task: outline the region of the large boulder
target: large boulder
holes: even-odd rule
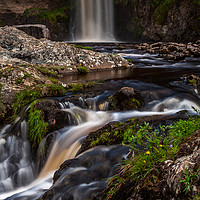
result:
[[[141,108],[141,107],[143,104],[143,99],[141,95],[140,96],[140,92],[135,89],[131,87],[123,87],[112,96],[109,98],[110,104],[110,109],[113,110],[121,110],[119,111],[128,110],[133,110]]]

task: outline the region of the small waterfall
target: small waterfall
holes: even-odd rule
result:
[[[74,30],[73,35],[73,40],[77,41],[90,42],[114,41],[114,17],[113,0],[76,0],[75,3],[75,20],[73,20],[74,28],[71,29]]]

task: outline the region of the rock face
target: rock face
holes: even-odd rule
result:
[[[27,9],[32,7],[36,7],[40,6],[41,7],[46,7],[46,9],[49,3],[49,1],[47,0],[27,0],[29,1],[25,0],[20,0],[16,1],[12,0],[2,0],[0,3],[0,13],[22,13]]]
[[[116,20],[116,24],[118,28],[117,33],[119,39],[121,39],[125,33],[127,35],[127,39],[138,40],[138,39],[156,41],[195,41],[200,38],[200,20],[199,22],[200,5],[198,1],[177,0],[165,1],[143,0],[137,0],[133,1],[130,0],[126,1],[119,1],[116,4],[116,13],[117,17]],[[119,16],[124,16],[122,17],[119,20]]]

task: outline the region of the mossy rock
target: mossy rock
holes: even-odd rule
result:
[[[110,105],[110,109],[113,110],[121,111],[126,110],[133,110],[141,108],[141,107],[143,104],[143,100],[142,96],[141,96],[139,91],[135,90],[134,88],[128,87],[123,87],[112,96],[109,99]]]
[[[30,140],[32,144],[33,148],[37,148],[39,145],[42,139],[48,134],[56,130],[58,130],[62,128],[67,125],[73,125],[75,121],[73,122],[71,114],[60,109],[60,107],[59,102],[51,99],[43,99],[33,102],[31,105],[28,116],[28,123],[30,134]]]

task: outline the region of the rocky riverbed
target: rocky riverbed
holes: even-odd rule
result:
[[[175,60],[180,61],[178,60],[183,60],[187,57],[192,57],[196,58],[200,57],[200,40],[199,40],[194,43],[188,42],[190,43],[184,43],[166,42],[157,42],[152,44],[148,43],[143,43],[135,45],[134,47],[139,50],[144,50],[147,52],[154,54],[158,54],[162,57],[167,60]]]

